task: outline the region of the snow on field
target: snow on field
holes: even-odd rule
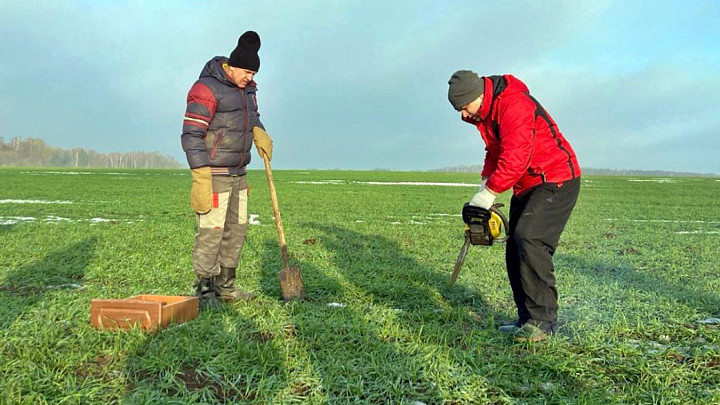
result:
[[[89,222],[92,224],[114,222],[133,223],[137,221],[109,219],[97,217],[89,219],[73,219],[51,215],[49,215],[44,218],[27,217],[17,216],[0,217],[0,225],[14,225],[20,223],[34,222],[41,223],[53,223],[55,224],[63,222],[69,223],[74,222],[74,223]]]
[[[67,222],[72,221],[71,219],[67,218],[50,215],[45,218],[45,221],[50,222]]]
[[[673,233],[678,234],[711,234],[716,235],[720,234],[720,231],[711,231],[697,230],[695,231],[678,231]]]
[[[84,172],[66,171],[68,172],[60,171],[43,171],[39,172],[20,172],[26,174],[37,175],[48,174],[71,175],[140,175],[140,173],[128,173],[106,172]]]
[[[629,179],[626,181],[635,182],[646,182],[665,183],[676,183],[680,182],[680,181],[676,179],[664,178],[655,178],[653,179]]]
[[[425,186],[436,186],[459,187],[478,187],[479,184],[473,183],[452,183],[430,182],[387,182],[369,181],[365,182],[357,181],[352,182],[356,184],[379,185],[402,185]]]
[[[455,183],[433,182],[391,182],[369,181],[355,181],[333,180],[318,180],[316,181],[298,181],[292,182],[298,184],[313,184],[317,185],[326,184],[333,184],[337,185],[348,184],[381,185],[392,185],[427,186],[465,187],[478,187],[479,183]]]
[[[701,220],[692,220],[658,219],[645,220],[643,219],[633,219],[607,218],[603,221],[617,221],[638,222],[643,223],[641,222],[654,223],[687,223],[710,224],[720,224],[720,221],[716,220],[707,220],[709,221]]]
[[[123,173],[117,172],[91,172],[69,171],[26,171],[20,173],[24,174],[35,175],[101,175],[124,176],[187,176],[187,173],[131,173],[127,172]]]
[[[87,287],[84,285],[82,285],[74,283],[69,284],[50,285],[46,287],[49,289],[84,289]]]
[[[103,218],[97,217],[95,218],[91,218],[90,221],[90,222],[94,223],[111,222],[115,220]]]
[[[35,218],[33,217],[0,217],[0,225],[13,225],[22,222],[31,222],[35,220]]]
[[[319,180],[315,181],[296,181],[291,183],[304,184],[312,184],[316,185],[329,184],[346,184],[348,183],[342,180]]]
[[[27,216],[10,216],[4,217],[0,216],[0,225],[14,225],[20,223],[32,222],[43,223],[59,223],[63,222],[70,223],[77,223],[88,222],[92,224],[105,223],[116,223],[120,222],[130,224],[143,221],[143,219],[135,220],[121,220],[108,218],[96,217],[88,219],[74,219],[52,215],[49,215],[43,218],[38,218]],[[261,225],[258,214],[250,214],[249,220],[249,224],[254,225]]]
[[[72,201],[57,200],[53,201],[43,200],[29,200],[9,199],[0,200],[0,204],[72,204]]]

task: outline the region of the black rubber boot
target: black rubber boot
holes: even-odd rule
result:
[[[219,297],[224,301],[251,300],[255,298],[254,294],[239,289],[235,286],[236,274],[236,269],[223,267],[221,265],[221,273],[214,278]]]
[[[201,311],[208,310],[214,310],[219,309],[222,305],[218,298],[218,294],[214,282],[214,278],[199,278],[197,286],[196,293],[199,298],[199,308]]]

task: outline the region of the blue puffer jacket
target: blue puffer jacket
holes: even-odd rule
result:
[[[234,84],[225,73],[222,66],[228,58],[219,56],[207,62],[198,79],[189,91],[181,138],[183,150],[185,151],[190,168],[210,166],[214,175],[240,175],[246,173],[246,166],[250,163],[251,157],[250,153],[253,139],[252,128],[258,126],[265,129],[260,121],[256,95],[257,87],[253,80],[242,90]]]

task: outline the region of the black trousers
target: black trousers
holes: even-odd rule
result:
[[[513,196],[511,200],[509,224],[510,238],[507,243],[506,252],[506,262],[508,275],[517,309],[520,324],[530,322],[549,332],[553,332],[556,328],[558,303],[557,298],[556,279],[554,274],[553,255],[557,247],[560,237],[577,201],[580,187],[580,177],[563,183],[561,187],[554,183],[543,183],[518,196]]]

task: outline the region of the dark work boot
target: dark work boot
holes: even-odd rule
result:
[[[215,276],[215,283],[219,296],[222,300],[231,302],[239,300],[251,300],[255,298],[254,294],[239,289],[235,286],[236,274],[236,268],[221,267],[221,271],[219,275]]]
[[[217,292],[213,278],[200,278],[197,282],[196,293],[199,298],[199,309],[202,311],[209,309],[210,310],[215,310],[221,308],[221,302],[219,301]]]

